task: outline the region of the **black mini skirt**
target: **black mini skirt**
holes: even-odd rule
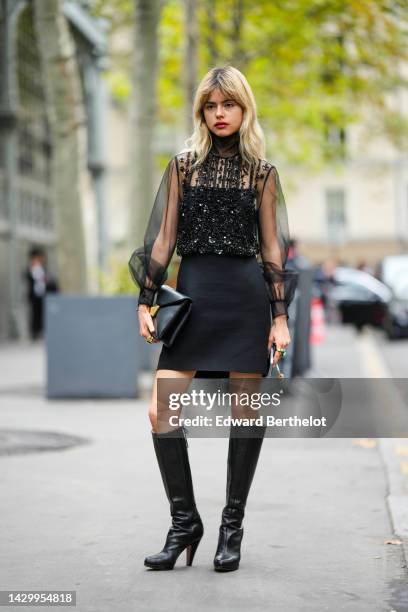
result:
[[[212,254],[196,254],[182,256],[177,278],[177,290],[192,298],[193,304],[188,318],[171,347],[162,346],[156,369],[227,372],[260,373],[264,378],[268,374],[270,363],[270,352],[268,352],[268,339],[272,321],[270,304],[264,277],[255,256],[250,257]]]

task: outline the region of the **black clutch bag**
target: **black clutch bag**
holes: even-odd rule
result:
[[[162,341],[165,346],[170,347],[181,330],[190,312],[192,305],[192,299],[167,285],[162,285],[156,295],[155,304],[150,307],[150,311],[155,329],[155,337],[160,341]]]

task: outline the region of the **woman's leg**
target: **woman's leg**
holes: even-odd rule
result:
[[[158,370],[156,374],[151,405],[149,411],[149,416],[152,428],[152,439],[165,490],[170,506],[170,511],[172,518],[172,524],[168,532],[164,547],[159,553],[146,557],[144,565],[153,569],[164,570],[172,570],[180,553],[186,548],[186,565],[191,565],[197,548],[204,532],[202,521],[196,506],[188,454],[188,445],[183,427],[171,427],[168,422],[168,401],[169,385],[173,393],[175,388],[181,393],[187,390],[195,371],[182,372],[169,370]],[[158,379],[169,379],[168,384],[158,385]]]
[[[197,370],[186,371],[168,370],[161,369],[156,371],[153,387],[152,397],[149,409],[149,417],[153,433],[160,433],[164,427],[164,431],[172,429],[170,425],[167,428],[165,422],[171,414],[179,415],[181,411],[169,411],[168,392],[176,390],[181,393],[186,392]],[[165,379],[171,379],[167,384]]]
[[[235,425],[230,427],[230,432],[227,467],[226,503],[223,510],[217,549],[214,560],[214,568],[218,571],[230,571],[238,569],[241,556],[240,548],[243,535],[242,523],[244,516],[247,499],[255,472],[265,433],[266,427],[262,426],[243,426]],[[248,373],[230,372],[230,392],[243,393],[257,392],[262,375],[255,373]],[[238,402],[231,408],[232,416],[246,418],[256,418],[256,412],[247,406],[241,407]],[[249,381],[245,379],[259,379]]]

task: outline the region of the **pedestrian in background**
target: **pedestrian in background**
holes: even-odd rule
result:
[[[29,263],[24,275],[25,280],[27,284],[27,292],[26,296],[29,309],[29,330],[31,339],[35,340],[43,336],[44,328],[44,301],[47,292],[59,292],[58,281],[47,273],[46,264],[46,252],[40,247],[32,247],[29,252]]]

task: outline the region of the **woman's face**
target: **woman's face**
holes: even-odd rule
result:
[[[208,129],[220,136],[230,135],[240,129],[243,117],[243,112],[242,108],[238,103],[231,99],[227,98],[221,93],[219,89],[215,89],[211,94],[204,106],[203,110],[204,116]]]

